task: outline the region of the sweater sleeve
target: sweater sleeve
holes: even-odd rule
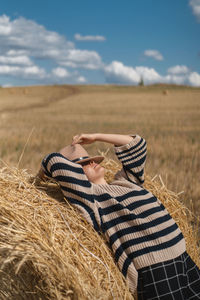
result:
[[[42,167],[46,175],[56,180],[59,184],[62,192],[69,202],[76,207],[84,218],[91,224],[92,224],[95,230],[99,231],[99,226],[97,220],[95,216],[95,208],[93,192],[92,186],[84,172],[82,166],[69,160],[59,153],[51,153],[44,158],[42,162]]]
[[[120,146],[119,147],[115,146],[115,152],[118,158],[121,162],[123,166],[123,170],[127,177],[129,181],[135,182],[139,184],[143,184],[144,182],[144,169],[146,158],[146,153],[147,151],[146,146],[146,142],[143,138],[138,135],[132,135],[133,138],[131,142],[127,144]]]

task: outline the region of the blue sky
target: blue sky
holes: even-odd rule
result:
[[[59,0],[55,1],[45,0],[17,0],[9,0],[1,2],[0,19],[0,85],[7,86],[45,84],[124,84],[137,85],[142,77],[146,85],[161,82],[166,83],[185,84],[193,86],[200,86],[200,0],[126,0],[122,1],[114,0],[105,1],[83,0]]]

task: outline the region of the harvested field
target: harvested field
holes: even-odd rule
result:
[[[138,133],[147,140],[148,152],[146,171],[150,176],[161,175],[166,186],[176,193],[180,193],[180,198],[190,208],[192,203],[197,215],[200,216],[200,187],[199,183],[200,171],[200,88],[158,85],[154,86],[135,87],[127,86],[66,86],[37,86],[33,87],[5,88],[0,89],[0,157],[11,166],[19,166],[27,169],[32,173],[37,172],[41,159],[48,153],[59,149],[70,142],[73,135],[84,132],[126,133]],[[105,151],[111,147],[106,144],[97,143],[87,147],[88,151],[94,154],[99,150]],[[111,148],[108,153],[109,158],[114,158],[114,154]]]

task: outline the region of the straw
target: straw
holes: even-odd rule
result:
[[[58,300],[77,299],[98,299],[102,300],[111,299],[134,300],[133,295],[129,292],[128,285],[114,261],[112,253],[105,240],[103,235],[98,234],[79,214],[77,210],[63,197],[57,184],[52,182],[41,182],[25,170],[5,166],[0,169],[0,224],[1,228],[0,235],[0,299],[20,300],[25,299],[54,299]],[[162,201],[181,229],[185,237],[188,251],[194,261],[200,266],[199,251],[196,220],[193,213],[181,203],[179,196],[168,190],[158,176],[152,181],[150,177],[146,176],[145,187],[152,192]],[[106,169],[106,180],[110,183],[114,174],[120,167],[120,163],[106,158],[103,164]]]

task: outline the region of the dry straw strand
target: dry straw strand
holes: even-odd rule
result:
[[[33,127],[30,133],[29,134],[29,135],[23,149],[18,162],[17,167],[18,169],[20,164],[20,163],[22,159],[26,148],[28,144],[33,132],[35,128]]]

